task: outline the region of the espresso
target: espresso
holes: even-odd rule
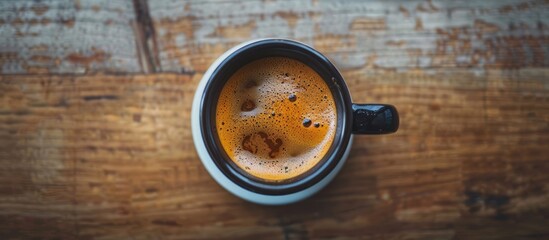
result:
[[[283,181],[303,174],[318,164],[327,153],[333,141],[335,134],[337,114],[335,102],[327,84],[318,73],[302,62],[288,58],[278,57],[258,59],[246,65],[235,72],[223,87],[216,108],[216,130],[223,149],[234,163],[248,174],[267,181]]]

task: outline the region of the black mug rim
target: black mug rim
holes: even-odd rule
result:
[[[200,129],[207,151],[217,168],[229,179],[240,187],[256,193],[268,195],[285,195],[295,193],[311,187],[326,177],[337,165],[341,161],[349,143],[352,131],[352,103],[349,91],[340,73],[326,57],[311,47],[296,41],[284,39],[265,39],[252,42],[240,47],[223,59],[219,65],[210,74],[200,101]],[[317,165],[298,177],[282,182],[266,182],[247,174],[229,159],[217,137],[217,128],[215,124],[215,111],[218,97],[221,89],[232,74],[243,66],[257,59],[274,56],[293,58],[307,65],[320,74],[329,87],[336,103],[337,115],[337,124],[334,139],[329,151]],[[273,51],[270,55],[267,51]],[[247,61],[242,61],[243,57]]]

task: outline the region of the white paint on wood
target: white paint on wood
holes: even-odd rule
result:
[[[535,63],[533,55],[549,55],[549,46],[547,42],[549,21],[546,17],[549,13],[549,4],[543,1],[520,1],[516,0],[494,1],[451,1],[447,0],[431,1],[296,1],[183,1],[162,0],[149,2],[152,16],[155,21],[160,51],[169,53],[161,54],[161,64],[166,70],[194,69],[192,52],[201,51],[205,45],[221,46],[220,50],[209,53],[216,55],[240,42],[255,38],[272,37],[292,38],[313,45],[334,60],[339,67],[346,69],[359,68],[366,65],[400,71],[418,68],[428,71],[439,68],[469,68],[476,73],[482,73],[486,67],[508,67],[549,66],[549,62]],[[184,21],[188,34],[174,42],[169,36],[181,33]],[[509,62],[508,57],[514,55],[515,50],[526,56],[516,62]],[[509,41],[508,36],[521,38]],[[522,41],[533,36],[532,42]],[[233,34],[224,34],[223,29]],[[212,61],[216,56],[206,59]]]
[[[54,0],[40,1],[9,1],[0,1],[0,66],[3,74],[10,73],[49,72],[54,73],[77,73],[89,71],[138,72],[140,68],[137,56],[134,34],[131,25],[135,17],[132,1],[111,1],[107,0],[87,1]]]

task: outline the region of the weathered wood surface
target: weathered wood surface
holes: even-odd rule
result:
[[[549,239],[549,84],[548,1],[284,1],[148,1],[51,1],[0,1],[0,166],[0,239],[188,239],[221,238],[301,239],[305,238],[448,239]],[[384,136],[358,136],[346,166],[332,184],[311,199],[290,206],[268,207],[251,204],[234,197],[217,185],[201,165],[192,145],[189,116],[193,93],[204,71],[217,56],[239,42],[259,37],[290,37],[310,44],[329,56],[341,70],[356,102],[383,102],[395,104],[401,113],[401,128],[397,134]],[[127,73],[171,71],[147,75],[123,75]]]
[[[509,74],[490,69],[484,76],[477,76],[465,70],[444,74],[393,73],[373,72],[370,76],[354,70],[344,72],[357,102],[391,102],[400,109],[402,126],[397,134],[382,136],[357,136],[347,164],[335,181],[318,195],[304,202],[284,207],[266,207],[244,202],[231,195],[216,184],[201,165],[193,147],[190,128],[190,103],[200,75],[161,74],[134,76],[116,76],[100,75],[76,77],[38,76],[3,76],[0,80],[0,172],[0,235],[9,238],[140,238],[185,238],[194,239],[212,237],[240,238],[245,237],[264,238],[377,237],[383,239],[496,239],[549,238],[547,224],[549,213],[549,148],[549,70],[525,69]]]
[[[36,1],[0,1],[0,61],[2,73],[83,73],[93,71],[113,72],[202,71],[222,52],[238,43],[252,38],[273,37],[293,38],[310,44],[328,55],[342,68],[355,68],[372,67],[403,70],[418,68],[432,70],[450,67],[465,67],[481,73],[485,68],[512,68],[549,66],[548,55],[548,2],[543,0],[527,1],[508,0],[504,1],[368,1],[234,1],[151,1],[146,4],[146,0],[124,1],[74,1],[54,0]],[[135,14],[147,5],[152,20],[138,21]]]
[[[110,72],[140,72],[141,69],[134,31],[138,25],[135,21],[135,12],[131,1],[111,1],[107,0],[87,1],[56,0],[38,1],[1,0],[0,5],[0,73],[5,74],[48,73],[82,73],[95,71]]]
[[[202,71],[225,50],[247,39],[270,37],[285,37],[300,40],[313,46],[331,58],[341,69],[366,68],[379,68],[402,71],[413,69],[433,71],[450,68],[466,68],[481,74],[486,68],[513,69],[527,67],[548,67],[549,61],[549,1],[518,1],[514,0],[488,1],[417,1],[361,1],[324,1],[320,0],[304,1],[182,1],[159,0],[149,2],[152,17],[155,25],[161,69],[173,71]]]

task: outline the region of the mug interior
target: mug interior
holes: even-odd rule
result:
[[[351,133],[352,116],[351,101],[348,90],[340,74],[327,58],[312,48],[298,42],[280,39],[267,39],[254,42],[239,48],[226,58],[222,62],[212,73],[203,93],[200,106],[200,125],[207,151],[212,157],[216,166],[232,181],[244,188],[257,193],[272,195],[280,195],[289,194],[303,190],[313,185],[330,173],[340,160],[348,144]],[[216,115],[217,101],[222,89],[229,78],[240,68],[253,61],[267,57],[283,57],[295,59],[307,65],[317,72],[328,85],[336,105],[337,120],[334,139],[328,151],[316,165],[301,175],[282,181],[274,182],[255,177],[239,167],[232,161],[224,150],[218,138],[216,123]]]

